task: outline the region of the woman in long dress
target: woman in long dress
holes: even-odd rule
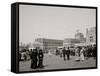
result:
[[[84,46],[80,51],[80,60],[84,61],[85,57],[84,59],[84,50],[85,52]]]
[[[52,54],[50,50],[48,50],[48,55],[51,56]]]

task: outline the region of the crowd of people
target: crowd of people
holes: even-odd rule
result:
[[[87,59],[91,57],[95,57],[93,58],[95,59],[97,55],[96,48],[96,46],[94,45],[91,45],[87,46],[78,46],[73,48],[73,50],[69,48],[71,47],[69,47],[65,48],[65,47],[61,49],[61,48],[56,50],[56,55],[60,55],[60,57],[63,57],[64,61],[66,60],[66,56],[67,56],[67,60],[70,60],[70,56],[75,56],[76,57],[75,60],[78,61],[85,61],[83,60]]]
[[[19,53],[19,61],[24,61],[31,60],[31,63],[30,68],[33,69],[39,68],[43,68],[43,56],[44,58],[43,50],[38,47],[37,47],[33,49],[30,49],[30,51],[25,49],[22,50],[25,50],[21,53]]]
[[[89,59],[90,57],[94,57],[94,60],[96,58],[97,54],[96,46],[94,45],[92,46],[80,46],[74,47],[73,51],[70,47],[65,47],[58,49],[56,49],[55,55],[60,55],[60,58],[61,56],[64,60],[64,61],[72,59],[71,58],[71,56],[75,56],[74,59],[75,57],[75,61],[83,61]],[[21,53],[19,53],[19,60],[23,59],[21,60],[26,61],[27,59],[32,61],[31,62],[30,68],[33,69],[39,68],[43,68],[43,63],[44,55],[43,50],[38,47],[35,48],[30,50],[31,51],[26,50],[25,52],[25,50]],[[48,56],[52,56],[51,52],[50,51],[49,49]]]

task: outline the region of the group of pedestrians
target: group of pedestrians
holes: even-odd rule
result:
[[[66,50],[65,46],[62,51],[62,54],[65,62],[66,58],[66,54],[67,56],[67,60],[70,60],[70,50],[68,46],[67,50]]]
[[[96,53],[97,55],[96,50],[96,46],[78,46],[74,48],[74,55],[72,55],[76,57],[74,57],[75,59],[75,61],[85,61],[83,60],[90,58],[88,57],[92,57],[96,58]],[[60,55],[60,57],[63,57],[64,61],[66,61],[66,57],[67,55],[67,60],[70,60],[70,55],[71,57],[72,49],[71,51],[69,47],[65,48],[67,47],[63,47],[61,50],[60,48],[58,52],[58,50],[55,51]],[[59,53],[60,53],[61,54],[59,54]],[[56,55],[57,55],[57,54],[56,53]]]
[[[79,61],[84,61],[85,57],[84,56],[85,48],[83,47],[76,47],[75,52],[76,59],[74,60]]]
[[[96,46],[94,45],[95,46],[91,45],[93,46],[79,46],[75,48],[75,53],[76,59],[74,60],[78,61],[82,61],[86,60],[91,57],[93,57],[95,60],[96,56],[96,53],[97,55],[96,50]]]
[[[30,54],[31,62],[31,66],[29,66],[33,69],[39,68],[43,68],[43,58],[44,54],[43,56],[43,50],[38,47],[38,48],[33,49],[31,55]]]
[[[75,58],[74,56],[76,62],[77,61],[85,61],[83,60],[90,58],[88,57],[93,56],[95,59],[96,57],[96,53],[97,55],[96,50],[96,46],[91,46],[93,47],[89,46],[85,47],[87,46],[83,47],[85,46],[77,46],[79,47],[75,47],[74,50],[75,56],[74,54]],[[30,68],[34,69],[39,68],[43,68],[43,56],[44,58],[43,50],[38,47],[34,48],[36,49],[31,49],[30,57],[31,61],[31,65]],[[69,60],[70,60],[71,54],[71,50],[68,46],[67,48],[65,47],[61,48],[63,49],[58,49],[60,50],[60,57],[63,57],[64,61]],[[52,57],[51,51],[50,53],[50,49],[48,54],[50,58],[51,55]],[[57,56],[59,53],[57,49],[56,51],[57,55],[56,53]]]

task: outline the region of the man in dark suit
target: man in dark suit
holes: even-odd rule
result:
[[[66,51],[67,56],[67,60],[71,59],[70,58],[70,50],[68,46],[68,49]]]
[[[37,54],[37,49],[33,49],[32,53],[31,54],[31,67],[32,69],[36,69],[37,67],[37,58],[38,52]]]
[[[66,51],[65,46],[62,51],[63,53],[64,62],[66,60],[65,55],[66,57]]]

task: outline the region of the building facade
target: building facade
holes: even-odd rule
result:
[[[85,38],[83,33],[79,32],[76,32],[75,35],[75,39],[79,40],[81,44],[82,43],[85,43],[86,42],[86,38]]]
[[[92,27],[86,30],[86,43],[92,45],[92,44],[96,44],[96,28],[94,27]]]
[[[43,52],[48,52],[48,50],[52,50],[52,51],[58,48],[59,46],[63,46],[63,40],[50,39],[42,38],[39,38],[35,39],[35,42],[39,42],[41,44],[40,47],[45,51]]]
[[[77,39],[71,38],[66,38],[65,40],[64,38],[63,45],[65,47],[74,47],[76,43],[77,44],[81,42]]]
[[[79,40],[84,38],[84,37],[83,33],[77,32],[75,35],[75,39],[79,39]]]
[[[78,31],[75,33],[75,38],[65,38],[63,42],[63,46],[66,47],[74,47],[77,43],[77,45],[80,44],[78,45],[82,44],[81,45],[85,43],[86,41],[86,37],[85,39],[84,34]]]

